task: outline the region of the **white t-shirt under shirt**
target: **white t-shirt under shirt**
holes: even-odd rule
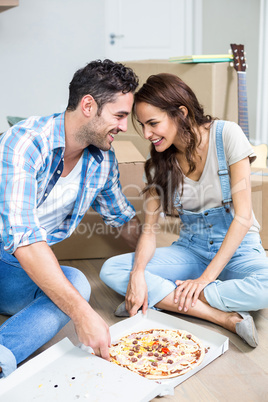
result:
[[[60,177],[55,185],[49,194],[46,200],[41,204],[37,210],[37,213],[41,226],[46,229],[47,233],[52,233],[64,220],[66,216],[72,212],[77,197],[81,175],[83,156],[81,157],[75,166],[69,174],[65,177]]]
[[[222,206],[222,193],[218,171],[219,169],[216,146],[216,128],[217,120],[211,126],[209,137],[209,143],[207,157],[202,175],[198,181],[191,180],[190,178],[184,176],[183,193],[182,197],[180,199],[183,209],[195,212],[200,212],[207,209],[214,208]],[[232,122],[226,121],[224,125],[222,136],[227,167],[249,156],[251,162],[255,160],[256,157],[252,148],[241,128],[236,123]],[[258,232],[260,227],[253,213],[254,219],[254,223],[248,232],[254,233]],[[234,213],[233,208],[230,212]]]

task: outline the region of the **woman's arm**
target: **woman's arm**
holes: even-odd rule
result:
[[[176,281],[177,287],[175,294],[175,302],[179,301],[179,310],[187,311],[190,306],[194,306],[201,292],[204,288],[206,286],[217,278],[231,258],[237,249],[253,223],[251,196],[250,169],[249,159],[248,157],[230,166],[231,184],[234,213],[234,218],[228,230],[219,250],[211,262],[201,276],[197,280],[180,281]]]
[[[159,218],[160,210],[160,201],[157,195],[146,195],[146,200],[145,204],[146,208],[145,213],[145,222],[143,226],[142,233],[139,239],[136,250],[132,272],[131,272],[125,300],[127,310],[131,316],[135,315],[140,307],[143,306],[142,310],[144,314],[148,307],[148,292],[144,272],[147,265],[153,256],[156,248],[156,233],[158,225],[157,223]]]

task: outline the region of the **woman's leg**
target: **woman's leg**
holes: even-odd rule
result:
[[[199,277],[209,262],[204,259],[198,259],[186,248],[180,246],[176,243],[169,247],[161,248],[157,249],[154,256],[147,266],[145,274],[148,290],[149,307],[155,307],[165,310],[180,313],[184,313],[178,310],[178,303],[174,304],[174,298],[175,280],[179,279],[184,280]],[[100,275],[101,279],[110,287],[122,295],[125,295],[130,275],[134,260],[134,253],[109,258],[103,265]],[[187,314],[213,322],[228,329],[234,333],[236,324],[242,320],[241,316],[236,313],[227,313],[210,306],[203,296],[203,300],[198,300],[194,308],[188,310]]]
[[[225,311],[256,311],[268,307],[268,258],[249,252],[245,260],[244,256],[235,256],[227,265],[217,280],[209,285],[204,290],[204,294],[205,298],[210,305],[218,309]]]
[[[241,249],[223,272],[224,281],[216,281],[206,287],[195,307],[188,310],[187,314],[201,318],[217,324],[235,333],[241,332],[238,327],[243,320],[243,327],[247,324],[239,312],[254,310],[253,306],[261,308],[267,305],[267,275],[268,259],[262,254],[256,264],[256,254],[253,258],[249,246],[245,248],[250,252],[241,260]],[[174,304],[175,279],[193,279],[200,276],[210,261],[206,256],[206,250],[200,250],[193,246],[189,248],[180,246],[180,244],[176,243],[170,247],[157,249],[154,256],[147,266],[145,274],[148,290],[149,307],[153,306],[169,311],[178,312],[178,303]],[[119,293],[125,295],[134,259],[134,254],[128,254],[121,256],[115,257],[107,261],[101,273],[101,279],[109,286]],[[247,320],[248,327],[252,327],[251,333],[241,337],[246,338],[248,343],[255,346],[256,331],[253,321],[249,322],[248,316]],[[256,305],[256,289],[261,290],[261,296]],[[260,267],[260,272],[256,274],[256,265]],[[249,328],[243,328],[242,332],[248,332]],[[241,270],[244,265],[247,261],[246,268]],[[248,291],[252,294],[248,300]],[[221,301],[216,304],[216,299]],[[240,285],[243,280],[243,286]]]
[[[5,376],[10,370],[8,366],[14,366],[14,361],[13,357],[15,357],[17,364],[24,360],[36,350],[55,336],[64,325],[69,321],[69,317],[60,310],[35,284],[28,276],[23,269],[17,266],[0,261],[0,313],[13,316],[4,322],[0,328],[0,345],[4,346],[11,353],[6,353],[6,359],[9,355],[9,362],[0,364],[2,371],[0,375]],[[90,292],[90,286],[84,274],[77,269],[63,266],[62,269],[65,275],[74,286],[86,300],[89,300]],[[6,373],[3,371],[6,366]]]
[[[247,343],[252,347],[256,347],[258,344],[258,337],[256,328],[253,319],[250,314],[243,312],[238,313],[236,312],[227,312],[211,307],[207,302],[204,296],[204,292],[202,292],[194,307],[190,307],[187,312],[181,311],[183,310],[178,311],[178,303],[174,304],[174,292],[173,292],[156,304],[156,307],[162,309],[169,311],[185,314],[207,320],[221,326],[226,329],[238,335]]]
[[[252,317],[244,312],[256,310],[268,307],[268,260],[262,246],[258,243],[245,242],[238,250],[223,271],[218,279],[206,287],[201,294],[199,299],[194,307],[189,308],[188,312],[179,311],[182,313],[208,320],[221,326],[237,334],[241,337],[252,347],[256,347],[258,343],[257,332]],[[174,304],[174,292],[173,292],[157,303],[156,307],[174,312],[178,312],[178,303]]]
[[[242,321],[242,317],[238,313],[234,312],[227,312],[219,310],[210,306],[202,294],[197,301],[195,306],[189,308],[187,312],[181,311],[183,310],[178,311],[178,302],[174,304],[174,291],[171,293],[154,306],[156,307],[165,310],[188,315],[196,317],[212,322],[225,328],[235,333],[236,331],[236,323]]]
[[[185,280],[191,278],[196,278],[200,276],[208,263],[191,254],[186,247],[174,243],[169,247],[165,247],[156,249],[154,256],[148,264],[145,271],[145,275],[148,291],[148,301],[149,307],[152,307],[166,296],[173,292],[176,287],[175,282],[178,279]],[[132,269],[134,260],[134,252],[113,257],[107,260],[104,264],[100,273],[100,277],[105,284],[123,296],[126,294],[130,273]]]

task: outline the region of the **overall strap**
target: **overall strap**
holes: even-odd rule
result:
[[[230,204],[232,201],[230,184],[229,173],[226,162],[223,143],[222,134],[223,129],[225,122],[221,120],[216,122],[216,145],[218,161],[219,168],[218,173],[220,181],[222,193],[223,200],[222,203],[224,206],[226,210],[230,211]]]

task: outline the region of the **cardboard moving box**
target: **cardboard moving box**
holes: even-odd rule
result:
[[[268,250],[268,168],[258,169],[260,168],[252,168],[251,180],[252,200],[253,209],[255,216],[261,227],[260,233],[262,244],[265,250]]]
[[[71,237],[51,247],[57,258],[61,260],[70,259],[105,258],[115,255],[128,252],[133,251],[123,240],[119,238],[118,228],[114,228],[105,224],[99,214],[90,208],[74,232]],[[137,215],[142,222],[144,218],[143,209],[143,197],[140,193],[144,185],[143,178],[144,165],[145,159],[130,141],[115,141],[113,145],[119,164],[120,180],[123,192],[135,208]]]

